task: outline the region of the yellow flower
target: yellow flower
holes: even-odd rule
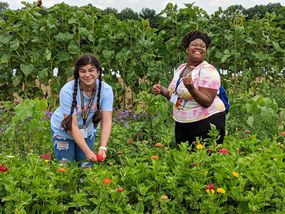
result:
[[[217,191],[218,193],[225,194],[226,190],[225,192],[225,189],[221,188],[218,188]]]
[[[215,191],[214,189],[206,189],[206,192],[210,195],[214,195]]]
[[[196,148],[199,150],[203,149],[204,146],[203,145],[199,143],[199,144],[196,145]]]
[[[239,176],[239,174],[238,173],[234,171],[233,173],[232,171],[232,176],[238,178]]]
[[[163,195],[159,198],[164,201],[168,200],[168,196],[167,195]]]

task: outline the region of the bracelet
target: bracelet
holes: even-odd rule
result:
[[[105,146],[101,146],[100,145],[99,150],[102,150],[107,151],[107,147]]]
[[[163,94],[163,87],[161,85],[160,90],[160,94],[164,95]]]

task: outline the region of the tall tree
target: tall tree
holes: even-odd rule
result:
[[[139,14],[139,18],[140,17],[144,19],[150,19],[150,20],[154,18],[156,14],[156,11],[154,9],[144,8],[143,8]]]
[[[278,11],[281,11],[282,5],[279,3],[270,3],[267,5],[256,5],[253,7],[246,10],[245,12],[249,20],[250,19],[254,17],[254,16],[258,16],[260,18],[264,17],[266,13],[267,12],[271,13],[274,12],[278,15],[279,15]]]
[[[136,12],[130,8],[126,8],[122,10],[118,15],[121,20],[131,19],[138,20],[139,17],[137,12]]]
[[[234,15],[238,13],[240,13],[238,14],[244,15],[246,10],[242,5],[231,5],[233,6],[229,6],[226,10],[225,9],[223,13],[225,17],[229,17],[228,18],[236,16]]]
[[[0,0],[0,14],[7,10],[8,8],[9,10],[9,4],[6,2],[1,2]]]
[[[105,8],[107,9],[102,10],[102,14],[104,15],[111,14],[111,13],[115,15],[117,18],[118,16],[118,10],[114,8],[110,7]]]

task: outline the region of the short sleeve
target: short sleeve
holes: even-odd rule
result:
[[[64,114],[68,114],[66,115],[70,114],[73,97],[73,95],[72,97],[73,92],[74,91],[70,90],[69,89],[66,85],[61,89],[60,94],[60,108],[63,113]]]
[[[220,76],[218,72],[214,66],[204,66],[206,67],[202,67],[199,74],[198,86],[206,88],[215,89],[219,90],[221,83]]]
[[[111,87],[112,86],[106,85],[104,88],[104,90],[101,103],[101,110],[104,111],[113,111],[113,102],[114,98],[113,91]]]

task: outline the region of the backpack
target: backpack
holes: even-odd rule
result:
[[[230,109],[230,103],[229,103],[227,94],[223,86],[221,85],[219,89],[219,95],[218,93],[219,98],[223,101],[224,104],[226,109],[226,113],[228,113]]]

